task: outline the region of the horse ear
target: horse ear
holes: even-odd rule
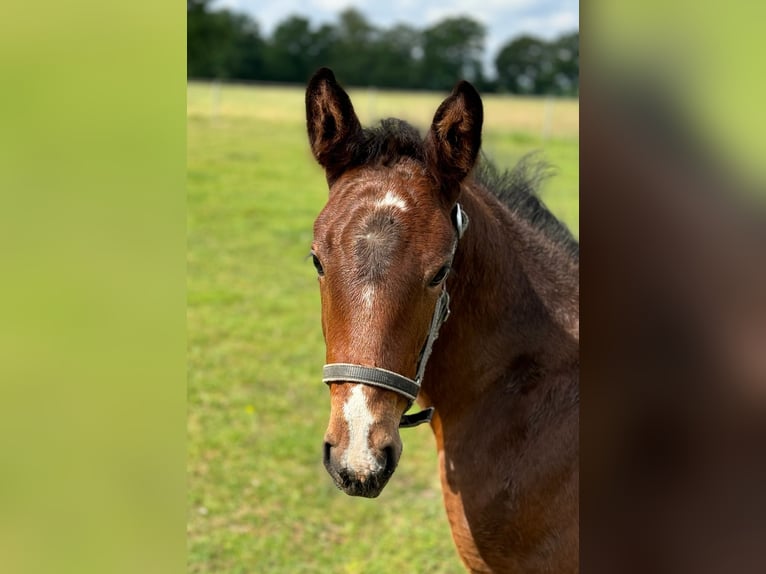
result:
[[[353,157],[353,146],[361,132],[361,125],[354,111],[350,98],[337,82],[332,71],[327,68],[320,68],[309,81],[306,92],[306,113],[308,137],[312,152],[318,163],[324,167],[330,185],[347,168]]]
[[[456,85],[451,94],[440,106],[436,112],[426,140],[426,155],[429,169],[440,183],[450,202],[454,202],[457,198],[460,184],[472,169],[476,161],[481,144],[481,133],[483,121],[483,107],[481,99],[475,88],[469,82],[461,81]]]

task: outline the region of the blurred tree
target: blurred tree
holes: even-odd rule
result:
[[[403,24],[399,24],[380,33],[373,47],[374,56],[370,73],[370,84],[381,87],[416,88],[420,85],[418,69],[422,52],[422,35],[416,28]]]
[[[361,86],[371,84],[372,71],[376,58],[374,44],[379,33],[377,29],[370,24],[361,12],[353,8],[349,8],[340,13],[338,24],[335,30],[335,41],[332,46],[330,62],[333,68],[339,77],[343,77],[348,84]]]
[[[330,24],[323,24],[320,28],[313,32],[313,40],[311,45],[308,50],[308,54],[310,63],[310,72],[312,73],[321,66],[330,66],[334,65],[333,57],[337,52],[336,45],[338,40],[336,27]],[[305,82],[309,78],[304,78],[300,81]]]
[[[482,24],[468,17],[457,17],[444,20],[423,31],[423,56],[420,67],[423,88],[442,90],[451,89],[458,79],[464,79],[478,83],[482,83],[483,77],[481,61],[484,47],[485,29]]]
[[[227,24],[231,35],[231,41],[226,61],[226,70],[223,76],[229,79],[242,79],[253,80],[262,77],[265,65],[265,41],[261,38],[259,27],[256,21],[245,15],[228,12]]]
[[[495,62],[498,82],[498,86],[513,93],[527,94],[540,93],[541,84],[544,82],[543,71],[550,59],[548,47],[544,41],[536,37],[528,35],[524,35],[511,41],[503,46],[496,57]]]
[[[217,28],[215,20],[208,8],[210,0],[187,0],[187,75],[191,77],[214,77],[216,70],[220,68],[220,58],[217,53],[217,45],[222,32]]]
[[[501,89],[520,94],[559,94],[572,95],[577,93],[579,72],[579,31],[563,36],[550,43],[533,36],[525,35],[512,40],[501,48],[495,60],[498,85]]]
[[[253,79],[259,77],[262,71],[262,66],[264,42],[260,36],[258,24],[247,15],[228,11],[210,11],[210,0],[187,0],[187,73],[188,77],[240,79]]]
[[[569,34],[565,34],[554,41],[552,45],[556,64],[556,75],[554,79],[557,92],[566,95],[577,95],[579,92],[579,30]]]
[[[484,92],[500,90],[529,94],[547,93],[577,95],[579,87],[579,32],[575,31],[548,42],[528,35],[511,40],[502,47],[495,60],[497,80],[490,80],[483,75],[482,61],[486,31],[483,25],[468,17],[447,18],[421,31],[404,23],[381,29],[370,23],[360,11],[350,7],[339,14],[337,24],[325,24],[314,30],[307,16],[291,15],[278,24],[269,39],[261,37],[258,23],[247,15],[227,10],[212,10],[213,0],[187,0],[187,73],[188,77],[257,80],[304,83],[319,66],[330,66],[345,84],[360,86],[371,85],[388,88],[448,90],[461,78],[471,81]]]
[[[313,71],[312,50],[315,44],[315,36],[311,29],[309,19],[299,16],[291,16],[279,23],[274,31],[270,42],[266,50],[266,71],[264,79],[286,82],[305,82]]]

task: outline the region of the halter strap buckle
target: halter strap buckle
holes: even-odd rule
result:
[[[462,238],[468,226],[469,222],[468,216],[464,211],[459,203],[456,204],[451,214],[453,222],[458,234],[458,240]],[[454,250],[453,253],[454,256]]]

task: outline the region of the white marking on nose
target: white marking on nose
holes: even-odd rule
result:
[[[342,462],[345,468],[358,472],[371,473],[380,471],[382,466],[373,455],[369,447],[369,432],[373,422],[373,417],[367,405],[363,385],[357,384],[352,389],[343,407],[343,414],[348,426],[349,438],[349,444],[342,458]]]
[[[390,206],[394,207],[403,211],[407,211],[407,205],[405,201],[400,197],[396,195],[390,191],[388,191],[385,196],[385,197],[377,201],[375,205],[378,207],[383,207]]]

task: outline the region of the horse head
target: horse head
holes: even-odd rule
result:
[[[308,139],[314,156],[325,172],[329,188],[328,202],[315,221],[311,255],[317,271],[322,305],[322,325],[326,346],[325,382],[329,383],[331,402],[330,420],[324,439],[324,464],[337,486],[349,495],[377,497],[396,468],[403,449],[399,431],[403,416],[418,394],[421,405],[430,401],[418,391],[430,347],[446,314],[448,302],[445,286],[464,221],[457,203],[462,182],[474,166],[481,143],[482,105],[479,95],[469,83],[461,81],[438,108],[425,140],[409,124],[396,120],[384,120],[379,128],[363,129],[348,96],[329,69],[322,68],[310,79],[306,94]]]

